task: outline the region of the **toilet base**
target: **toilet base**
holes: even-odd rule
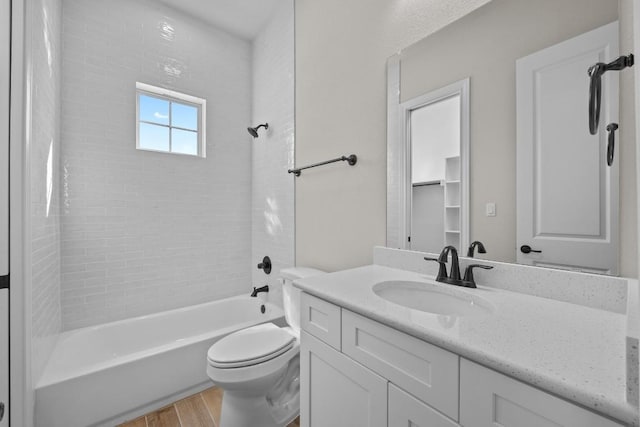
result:
[[[220,427],[283,427],[283,425],[276,423],[271,415],[269,407],[264,396],[243,396],[227,391],[223,396],[221,412]]]

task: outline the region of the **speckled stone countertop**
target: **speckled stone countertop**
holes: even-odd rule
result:
[[[638,408],[627,402],[627,315],[610,311],[489,287],[480,286],[476,289],[467,289],[438,283],[429,275],[377,265],[372,265],[294,281],[294,285],[311,294],[453,352],[461,356],[593,410],[634,426],[638,426]],[[466,317],[433,314],[397,305],[378,296],[371,290],[374,284],[390,280],[421,281],[437,286],[445,293],[468,294],[490,303],[494,312],[485,315]]]

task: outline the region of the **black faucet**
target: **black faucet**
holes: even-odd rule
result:
[[[438,260],[440,262],[448,262],[449,254],[450,252],[452,258],[450,270],[449,275],[449,280],[454,281],[460,281],[461,277],[459,267],[459,262],[457,250],[454,246],[449,245],[444,248],[440,254]]]
[[[439,263],[439,271],[435,281],[454,284],[452,281],[460,281],[460,276],[458,256],[456,247],[451,246],[446,246],[442,251],[437,259],[435,258],[426,257],[423,259],[430,261],[434,261]],[[448,260],[449,251],[452,255],[452,261],[449,275],[447,274],[446,267]]]
[[[471,264],[466,267],[462,286],[473,288],[477,287],[474,279],[473,272],[473,268],[480,268],[489,270],[493,268],[493,266],[490,266],[478,264]]]
[[[474,251],[477,246],[478,253],[485,254],[486,254],[486,250],[482,242],[478,241],[474,241],[469,247],[467,253],[467,257],[473,258],[474,256]]]
[[[491,269],[494,267],[477,264],[473,264],[466,267],[463,280],[460,276],[459,263],[457,249],[452,246],[446,246],[442,251],[437,259],[435,258],[426,257],[423,259],[430,261],[434,261],[439,263],[439,271],[435,281],[443,283],[472,288],[476,288],[476,284],[473,275],[473,268]],[[447,276],[446,265],[448,261],[449,253],[451,253],[452,260],[451,263],[450,274]]]
[[[438,274],[436,277],[436,281],[441,282],[448,278],[446,267],[446,262],[442,261],[441,262],[438,258],[424,257],[424,260],[432,261],[440,263],[439,264],[439,269]]]
[[[259,288],[253,287],[253,290],[250,296],[253,297],[257,297],[258,294],[262,292],[269,292],[269,287],[270,286],[266,285]]]

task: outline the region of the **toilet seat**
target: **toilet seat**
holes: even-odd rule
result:
[[[268,383],[272,387],[276,378],[283,374],[291,360],[299,356],[299,340],[295,340],[292,347],[283,353],[264,362],[237,368],[220,368],[212,365],[210,360],[207,361],[207,374],[215,384],[227,391],[236,391],[240,390],[251,393],[259,392],[261,389],[264,394],[269,390],[263,388]],[[246,386],[251,383],[251,387]]]
[[[248,367],[271,360],[287,352],[294,346],[295,338],[290,332],[271,323],[266,323],[241,330],[228,335],[212,345],[207,354],[208,362],[210,366],[223,369]]]

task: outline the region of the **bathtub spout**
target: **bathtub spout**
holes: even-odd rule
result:
[[[269,290],[269,286],[267,285],[264,286],[259,288],[253,287],[253,290],[250,296],[252,297],[256,297],[259,293],[264,292],[268,292]]]

